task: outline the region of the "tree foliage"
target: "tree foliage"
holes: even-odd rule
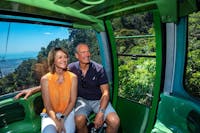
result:
[[[129,38],[117,39],[116,42],[117,47],[117,51],[120,56],[118,57],[119,71],[119,96],[138,102],[142,104],[151,105],[151,100],[153,93],[156,72],[155,74],[156,67],[155,69],[156,64],[155,58],[148,58],[144,57],[140,58],[132,56],[122,56],[127,54],[130,55],[156,55],[155,38],[137,37],[143,35],[154,35],[154,32],[152,22],[152,14],[143,13],[143,14],[132,15],[114,19],[112,22],[115,36],[119,37],[122,36],[129,36]]]
[[[200,11],[199,13],[195,13],[189,16],[189,21],[188,40],[189,42],[187,43],[189,44],[188,46],[187,63],[185,75],[185,86],[187,91],[192,95],[196,97],[200,98],[200,61],[200,16]]]

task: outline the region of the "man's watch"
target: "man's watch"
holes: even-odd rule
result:
[[[99,109],[99,113],[100,112],[104,114],[105,113],[105,109]]]

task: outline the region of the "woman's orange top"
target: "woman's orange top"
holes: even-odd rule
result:
[[[62,83],[58,83],[57,81],[58,79],[58,75],[56,73],[52,74],[53,73],[48,73],[47,78],[48,76],[48,87],[50,99],[51,105],[53,109],[56,113],[61,112],[59,113],[64,113],[66,109],[68,106],[70,98],[70,94],[72,86],[72,78],[74,74],[68,71],[64,72],[64,82]]]

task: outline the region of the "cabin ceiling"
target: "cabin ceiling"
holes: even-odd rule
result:
[[[145,9],[146,8],[140,8],[146,6],[144,7],[152,9],[156,8],[155,0],[1,0],[0,3],[0,11],[6,14],[14,13],[14,15],[22,15],[22,13],[25,17],[27,14],[30,18],[30,14],[31,15],[39,17],[44,17],[61,20],[64,21],[82,25],[93,25],[99,23],[103,20],[110,19],[112,15],[112,17],[116,17],[123,14],[123,15],[127,13],[141,11]],[[143,6],[140,5],[142,4]]]
[[[75,17],[79,14],[80,16],[81,14],[93,16],[94,18],[103,19],[110,17],[110,15],[114,16],[118,14],[119,12],[124,13],[134,8],[136,12],[137,10],[142,10],[141,8],[141,4],[144,5],[148,6],[150,8],[155,8],[155,0],[1,0],[0,8],[1,10],[5,10],[17,12],[28,13],[39,15],[51,15],[51,17],[56,17],[61,18],[62,15],[66,17]],[[57,15],[54,16],[53,13],[57,13],[61,15],[55,16]],[[52,16],[51,14],[47,14],[48,12],[52,12]],[[71,13],[78,13],[76,14],[69,14]]]
[[[120,16],[132,13],[142,12],[144,11],[158,9],[161,16],[162,22],[168,22],[177,21],[178,16],[184,15],[195,10],[196,10],[195,4],[197,0],[182,0],[178,5],[178,1],[174,0],[0,0],[0,10],[1,14],[18,16],[24,16],[40,18],[45,18],[54,20],[58,20],[71,23],[74,25],[78,25],[95,27],[100,30],[102,29],[103,20],[111,19],[111,18]],[[177,11],[177,5],[180,9],[184,8],[184,12]]]

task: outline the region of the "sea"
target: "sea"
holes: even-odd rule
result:
[[[17,67],[25,60],[32,59],[36,59],[37,53],[39,52],[31,52],[27,53],[13,54],[9,54],[5,56],[7,57],[1,58],[4,56],[0,55],[0,78],[4,77],[13,72],[14,72]]]

